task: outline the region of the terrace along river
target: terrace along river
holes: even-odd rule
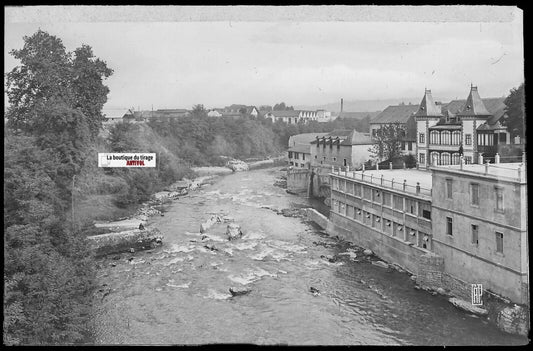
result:
[[[442,297],[414,289],[409,275],[370,264],[365,260],[356,263],[344,254],[335,264],[322,259],[320,255],[334,255],[354,246],[328,236],[317,227],[301,218],[285,217],[266,207],[281,209],[313,206],[308,200],[289,194],[272,184],[282,173],[276,168],[236,173],[221,178],[215,183],[174,202],[163,217],[154,217],[149,225],[158,227],[164,235],[164,245],[154,250],[123,255],[114,260],[112,255],[99,260],[98,282],[112,291],[95,303],[94,325],[97,344],[199,344],[212,343],[305,344],[326,345],[330,344],[473,345],[527,344],[527,338],[505,334],[486,322],[456,309]],[[229,242],[225,236],[226,224],[215,224],[209,231],[209,243],[214,244],[219,251],[207,250],[199,232],[200,224],[210,217],[210,213],[221,213],[232,217],[242,228],[245,237]],[[232,297],[227,289],[246,286],[253,290],[247,295]],[[311,286],[322,293],[316,296],[309,292]]]

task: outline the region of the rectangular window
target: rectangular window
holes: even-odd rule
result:
[[[354,214],[354,207],[350,205],[346,205],[346,216],[350,218],[353,218]]]
[[[421,202],[419,202],[418,205],[418,209],[419,211],[418,216],[430,220],[431,218],[431,205],[427,203]]]
[[[478,225],[471,224],[472,238],[472,244],[478,244]]]
[[[465,134],[465,144],[468,145],[472,145],[472,135],[470,134]]]
[[[453,235],[453,222],[451,217],[446,217],[446,221],[447,221],[446,225],[447,225],[446,229],[446,233],[449,235]]]
[[[403,198],[399,196],[395,195],[393,196],[394,202],[394,207],[396,210],[400,210],[403,211]]]
[[[452,199],[453,190],[452,185],[452,179],[446,179],[446,191],[447,197],[448,199]]]
[[[302,154],[302,160],[305,160],[305,154]]]
[[[359,184],[354,184],[354,192],[355,196],[361,197],[361,185]]]
[[[383,205],[386,206],[391,207],[391,200],[392,194],[385,192],[383,192]]]
[[[373,199],[370,197],[372,196],[371,192],[371,188],[364,186],[363,189],[363,198],[369,200]]]
[[[465,164],[472,164],[472,157],[470,156],[465,156]]]
[[[408,150],[411,151],[412,151],[412,142],[408,142]]]
[[[497,232],[496,233],[496,252],[503,253],[503,233]]]
[[[303,162],[301,165],[301,168],[304,168],[305,166],[305,164]]]
[[[346,167],[347,165],[347,159],[343,159],[343,166]]]
[[[416,201],[408,198],[406,198],[406,212],[416,215]]]
[[[405,150],[405,141],[402,141],[401,144],[401,150]]]
[[[377,203],[381,204],[381,191],[379,190],[375,190],[374,193],[373,201]]]
[[[421,164],[425,164],[425,154],[423,153],[422,152],[419,156],[419,163]]]
[[[496,210],[502,212],[504,211],[503,196],[503,189],[498,187],[495,188],[496,196]]]
[[[420,133],[419,136],[419,142],[420,144],[424,144],[425,142],[425,135],[424,133]]]
[[[293,152],[289,151],[288,153],[288,157],[291,158],[293,157]]]
[[[470,186],[471,186],[471,204],[475,206],[479,206],[479,184],[472,183]]]
[[[294,158],[297,159],[299,159],[299,155],[296,151],[294,154]]]

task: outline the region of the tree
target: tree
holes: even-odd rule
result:
[[[194,118],[203,118],[207,117],[207,110],[205,109],[203,104],[196,104],[198,105],[194,105],[192,110],[191,115]]]
[[[374,139],[376,143],[372,146],[369,150],[373,157],[379,161],[384,160],[392,160],[400,157],[402,152],[401,147],[401,143],[405,135],[405,128],[399,122],[382,126],[376,132]]]
[[[519,136],[520,138],[524,138],[525,126],[525,122],[524,118],[525,114],[524,103],[525,98],[524,89],[524,82],[518,88],[514,88],[510,91],[510,95],[505,99],[504,104],[506,105],[505,112],[507,116],[503,121],[503,125],[505,125],[510,133],[511,133],[511,137]]]
[[[19,50],[13,50],[9,53],[21,62],[20,66],[15,67],[12,71],[6,74],[6,86],[10,107],[7,114],[8,120],[8,126],[31,134],[45,127],[37,117],[46,106],[61,104],[74,110],[79,110],[83,115],[89,128],[91,138],[96,137],[101,126],[102,117],[101,110],[107,99],[109,90],[102,81],[112,75],[113,71],[107,67],[106,63],[94,57],[91,47],[84,45],[71,53],[66,51],[61,39],[39,29],[34,35],[24,37],[24,47]]]

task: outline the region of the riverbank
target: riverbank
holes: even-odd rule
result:
[[[432,255],[424,255],[418,260],[407,260],[409,266],[403,267],[396,264],[390,264],[385,260],[379,262],[384,262],[384,267],[390,267],[408,274],[413,282],[413,289],[422,290],[427,292],[434,296],[440,295],[457,308],[477,318],[482,318],[506,333],[527,336],[529,331],[529,311],[527,306],[520,306],[489,292],[484,292],[483,302],[483,306],[473,306],[470,301],[464,301],[464,297],[460,296],[455,296],[451,291],[440,288],[432,288],[424,285],[416,275],[421,271],[420,266],[426,267],[431,265]],[[308,209],[306,213],[307,219],[315,223],[326,231],[330,235],[337,236],[350,241],[354,234],[329,220],[328,216],[320,213],[313,209]],[[362,242],[356,242],[357,246]]]

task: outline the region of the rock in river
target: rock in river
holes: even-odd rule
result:
[[[369,256],[373,255],[373,253],[370,249],[366,249],[363,251],[364,255]]]
[[[247,294],[251,292],[251,289],[244,287],[231,287],[230,286],[229,291],[232,295],[232,296],[236,296],[243,295]]]
[[[449,300],[450,303],[459,308],[470,313],[483,316],[488,314],[488,312],[486,309],[472,305],[471,303],[457,298],[452,297]]]
[[[233,240],[242,237],[242,233],[240,225],[239,225],[235,223],[231,223],[227,225],[226,235],[227,235],[229,240]]]
[[[379,266],[383,268],[389,268],[389,265],[386,263],[382,261],[375,261],[371,263],[374,265],[375,265]]]

